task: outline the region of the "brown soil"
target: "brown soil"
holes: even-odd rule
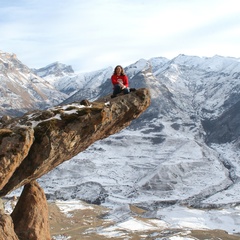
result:
[[[129,239],[134,240],[153,240],[159,238],[167,239],[173,236],[180,236],[191,237],[197,240],[240,240],[240,236],[230,235],[224,231],[220,230],[211,230],[207,231],[197,230],[169,229],[167,229],[156,231],[143,231],[117,230],[119,236],[115,237],[101,235],[99,234],[100,230],[103,230],[108,227],[113,226],[115,223],[108,220],[101,218],[109,211],[105,208],[100,206],[92,205],[94,209],[75,210],[72,212],[70,217],[63,214],[57,206],[53,203],[49,203],[49,213],[51,233],[52,237],[61,235],[62,236],[71,237],[70,240],[104,240],[108,239],[121,240]],[[140,215],[145,211],[141,209],[134,206],[129,206],[134,215]],[[139,216],[137,218],[147,222],[147,219],[144,219]]]
[[[86,234],[89,230],[98,228],[99,227],[106,227],[112,224],[101,219],[100,218],[101,215],[106,213],[105,209],[95,205],[94,209],[75,210],[71,213],[70,211],[71,217],[68,217],[63,213],[60,210],[54,203],[49,203],[49,213],[50,229],[52,237],[60,235],[67,236],[71,236],[71,240],[86,239],[95,239],[90,237],[92,233]],[[104,238],[96,238],[99,239],[106,239]]]

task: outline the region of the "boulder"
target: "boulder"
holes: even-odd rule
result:
[[[34,132],[32,128],[26,127],[15,127],[14,129],[6,128],[4,128],[0,129],[0,189],[5,185],[22,162],[28,154],[30,148],[33,142],[34,136]]]
[[[19,240],[19,239],[14,230],[14,227],[12,219],[10,215],[5,214],[3,210],[0,210],[0,240]]]
[[[22,193],[11,215],[13,220],[14,226],[15,231],[20,240],[51,240],[50,233],[49,221],[48,212],[48,207],[46,198],[44,192],[36,181],[32,181],[30,184],[25,185]]]

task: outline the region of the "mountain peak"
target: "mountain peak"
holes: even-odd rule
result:
[[[1,81],[0,90],[1,94],[0,103],[1,116],[4,115],[17,116],[21,115],[26,111],[38,108],[43,108],[51,106],[60,102],[67,97],[62,93],[55,89],[50,83],[36,75],[32,72],[30,68],[25,65],[17,58],[16,54],[5,53],[1,51],[0,54],[0,75]]]
[[[39,69],[35,69],[33,70],[38,76],[43,77],[50,75],[52,75],[56,77],[60,77],[65,75],[67,74],[74,73],[74,69],[73,71],[72,66],[68,65],[59,62],[55,62],[51,64],[50,64],[45,67]]]

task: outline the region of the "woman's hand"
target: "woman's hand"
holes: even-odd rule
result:
[[[125,87],[122,81],[123,80],[118,80],[118,83],[122,90],[123,89],[125,88]]]

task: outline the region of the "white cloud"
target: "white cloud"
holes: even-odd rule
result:
[[[130,1],[124,0],[93,0],[85,1],[71,0],[67,1],[59,0],[46,1],[27,0],[1,1],[0,16],[0,31],[1,37],[0,41],[1,51],[15,52],[21,61],[31,67],[42,67],[56,61],[72,65],[75,70],[90,71],[117,64],[125,66],[142,58],[161,56],[172,58],[182,53],[192,55],[209,56],[217,54],[240,57],[240,50],[237,46],[240,40],[239,28],[240,22],[240,11],[237,7],[238,0],[204,0],[200,1],[194,0],[151,0],[134,0]]]

